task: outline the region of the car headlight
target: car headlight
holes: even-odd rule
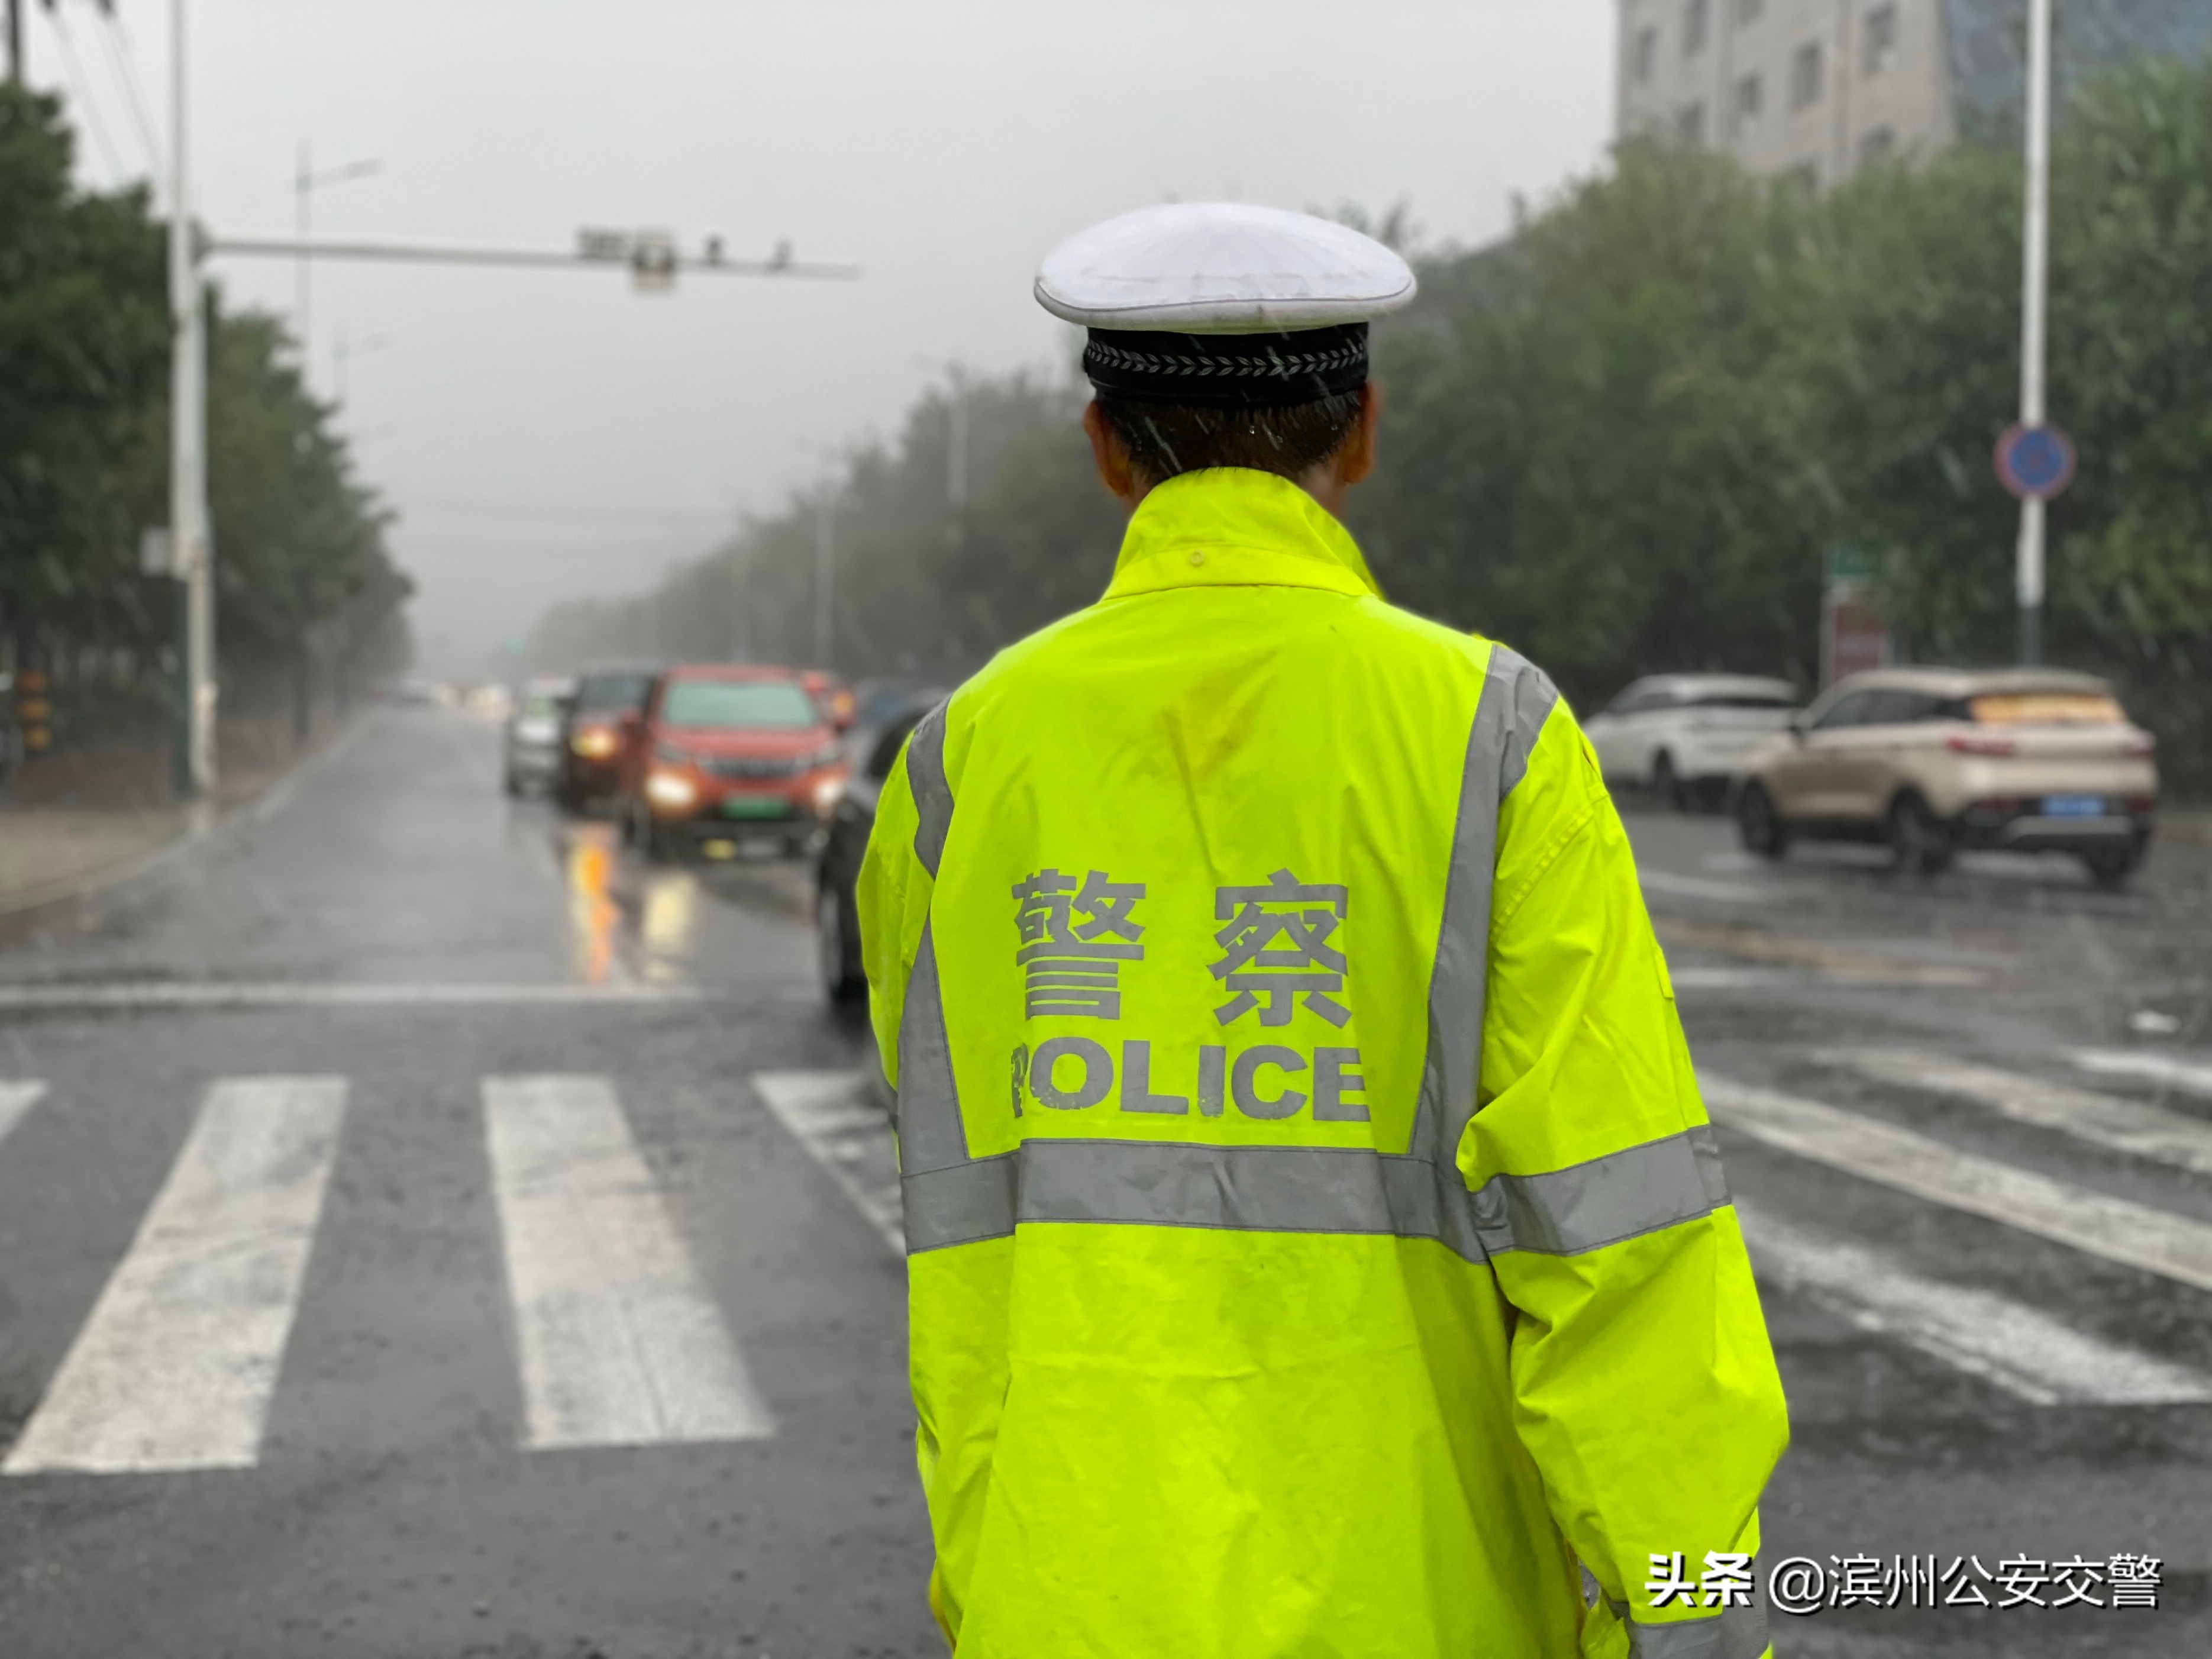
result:
[[[576,732],[572,738],[570,746],[575,754],[586,758],[599,759],[611,757],[618,746],[616,734],[611,729],[594,726],[586,728]]]
[[[653,805],[677,810],[685,809],[695,804],[697,793],[696,787],[690,780],[678,773],[656,769],[649,774],[646,781],[644,793]]]
[[[842,776],[832,776],[817,782],[813,790],[813,799],[817,815],[826,817],[831,814],[842,793],[843,781]]]

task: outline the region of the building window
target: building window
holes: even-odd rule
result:
[[[1869,78],[1881,74],[1894,65],[1899,53],[1899,9],[1893,3],[1874,7],[1866,15],[1863,36],[1863,72]]]
[[[1758,22],[1764,14],[1765,7],[1764,0],[1735,0],[1735,20],[1740,27]]]
[[[1808,196],[1817,194],[1820,185],[1820,175],[1818,165],[1815,161],[1806,161],[1787,170],[1781,175],[1784,183]]]
[[[1824,56],[1821,43],[1815,41],[1801,46],[1793,58],[1791,81],[1791,105],[1794,109],[1804,109],[1819,102],[1822,95],[1824,75]]]
[[[1759,75],[1750,75],[1741,78],[1736,83],[1734,103],[1735,118],[1739,131],[1747,131],[1756,128],[1763,109],[1763,82]]]
[[[1682,107],[1677,113],[1675,126],[1676,142],[1685,148],[1696,149],[1703,147],[1705,141],[1705,106],[1702,101]]]
[[[1863,168],[1878,167],[1894,158],[1897,148],[1893,129],[1885,126],[1869,131],[1861,137],[1858,148],[1859,166]]]
[[[1685,55],[1693,55],[1702,51],[1707,43],[1710,26],[1710,0],[1686,0],[1683,30],[1683,49]]]
[[[1639,32],[1636,39],[1633,64],[1634,80],[1640,84],[1650,83],[1655,71],[1659,46],[1659,33],[1656,28],[1647,27]]]

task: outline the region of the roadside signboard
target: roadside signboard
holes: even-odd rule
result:
[[[1839,543],[1826,550],[1819,650],[1822,688],[1848,674],[1887,665],[1893,659],[1893,643],[1888,626],[1883,581],[1888,561],[1881,550]]]
[[[2017,423],[2007,428],[1996,447],[1995,463],[1998,477],[2007,489],[2019,498],[2049,501],[2062,493],[2070,483],[2075,471],[2075,453],[2070,441],[2060,428],[2047,424],[2031,426]]]

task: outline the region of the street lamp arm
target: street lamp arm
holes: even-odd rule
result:
[[[198,239],[199,257],[238,256],[547,268],[630,268],[631,259],[573,252],[362,242],[310,241],[295,239],[204,234]],[[677,271],[853,281],[863,274],[858,264],[784,260],[738,260],[724,258],[674,257],[658,268]]]

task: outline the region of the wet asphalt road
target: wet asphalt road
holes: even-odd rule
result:
[[[402,1659],[931,1655],[943,1650],[921,1602],[928,1537],[914,1480],[885,1138],[857,1085],[864,1038],[818,1006],[804,870],[768,860],[648,869],[597,824],[498,793],[495,733],[444,710],[392,708],[246,819],[127,888],[0,933],[0,1659],[325,1655]],[[2162,847],[2132,892],[2099,894],[2063,861],[1983,856],[1935,879],[1897,878],[1869,850],[1810,849],[1776,869],[1744,859],[1724,822],[1637,810],[1629,822],[1753,1244],[1792,1403],[1795,1444],[1768,1497],[1766,1556],[2033,1559],[2159,1557],[2160,1609],[1834,1609],[1775,1621],[1782,1652],[1818,1656],[2212,1653],[2212,852]],[[252,1195],[253,1224],[225,1233],[213,1189]]]

